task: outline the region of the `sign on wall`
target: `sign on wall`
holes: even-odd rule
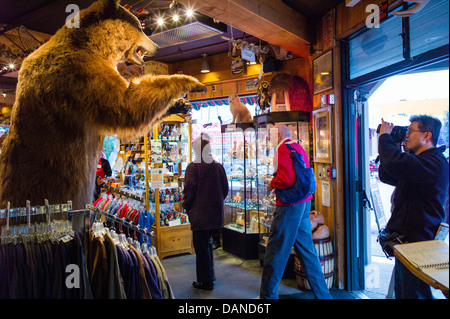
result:
[[[162,62],[154,61],[146,61],[144,67],[144,74],[166,75],[170,74],[169,73],[169,69],[168,64]]]

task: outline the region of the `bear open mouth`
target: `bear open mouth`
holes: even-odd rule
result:
[[[148,53],[147,52],[143,47],[139,46],[138,46],[134,52],[133,54],[136,59],[141,62],[142,66],[144,63],[143,57]]]

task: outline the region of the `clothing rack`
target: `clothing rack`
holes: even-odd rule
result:
[[[90,204],[89,204],[85,207],[89,210],[100,214],[130,229],[141,234],[148,236],[152,238],[155,236],[154,232],[146,228],[142,229],[139,225],[135,225],[131,222],[125,220],[127,219],[123,218],[119,218]]]
[[[67,220],[70,216],[85,215],[91,212],[88,210],[72,210],[72,201],[62,204],[54,204],[50,205],[47,199],[45,199],[45,205],[41,206],[32,206],[29,200],[26,201],[26,207],[21,207],[11,208],[10,202],[7,202],[7,208],[0,210],[0,219],[4,219],[5,223],[6,229],[9,229],[11,222],[11,218],[20,218],[21,220],[26,219],[26,223],[31,227],[31,219],[34,217],[45,216],[45,221],[50,222],[52,218],[52,215],[61,214],[62,217],[64,213]]]
[[[71,203],[51,205],[46,201],[44,206],[32,207],[27,200],[27,207],[12,208],[9,202],[6,209],[0,210],[0,221],[5,222],[9,231],[2,222],[0,265],[0,299],[88,299],[123,298],[138,299],[174,299],[173,293],[165,271],[157,255],[156,250],[146,239],[153,237],[153,233],[148,229],[112,215],[90,204],[81,210],[72,210]],[[79,267],[80,281],[80,289],[72,289],[67,284],[65,269],[73,263]],[[106,221],[98,216],[105,216],[107,220],[124,226],[130,231],[144,238],[143,243],[122,231],[116,238],[112,228],[100,227]],[[112,273],[114,278],[108,277],[112,266],[116,265]],[[94,225],[99,227],[90,228],[90,220],[95,221]],[[109,279],[105,282],[106,275]],[[114,254],[110,249],[114,248]]]
[[[98,213],[136,232],[151,237],[155,237],[154,232],[146,228],[142,229],[139,225],[135,225],[124,218],[119,218],[108,213],[90,204],[86,205],[86,210],[72,210],[72,202],[68,201],[67,203],[61,204],[50,205],[46,199],[44,206],[31,206],[30,201],[26,200],[26,207],[12,208],[10,206],[10,202],[7,202],[7,208],[0,211],[0,219],[6,219],[6,229],[9,230],[10,226],[10,218],[25,218],[29,227],[31,227],[31,220],[33,216],[45,216],[47,222],[51,222],[51,216],[57,214],[65,214],[67,219],[74,216],[82,215],[86,216],[92,212]]]
[[[105,185],[102,188],[112,193],[121,195],[138,201],[143,202],[144,202],[144,199],[141,197],[136,195],[129,192],[124,191],[120,189]]]
[[[11,208],[10,202],[7,202],[7,208],[0,210],[0,223],[2,235],[8,236],[11,235],[17,231],[16,226],[24,226],[27,228],[22,228],[22,231],[36,231],[44,224],[50,225],[54,220],[65,220],[72,223],[71,228],[76,231],[81,235],[88,229],[87,219],[81,219],[78,217],[86,217],[90,214],[90,210],[72,210],[72,201],[60,204],[52,204],[51,206],[46,198],[44,206],[31,206],[30,200],[26,200],[26,207],[19,207]]]

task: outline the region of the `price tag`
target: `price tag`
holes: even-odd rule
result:
[[[176,220],[169,221],[169,226],[174,226],[181,225],[181,220],[179,219],[174,219]]]

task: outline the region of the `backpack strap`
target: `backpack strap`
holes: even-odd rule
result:
[[[291,153],[291,158],[297,157],[301,165],[305,168],[306,168],[306,164],[303,159],[303,155],[298,153],[293,147],[294,146],[290,145],[292,143],[285,143],[286,146],[290,149]]]

